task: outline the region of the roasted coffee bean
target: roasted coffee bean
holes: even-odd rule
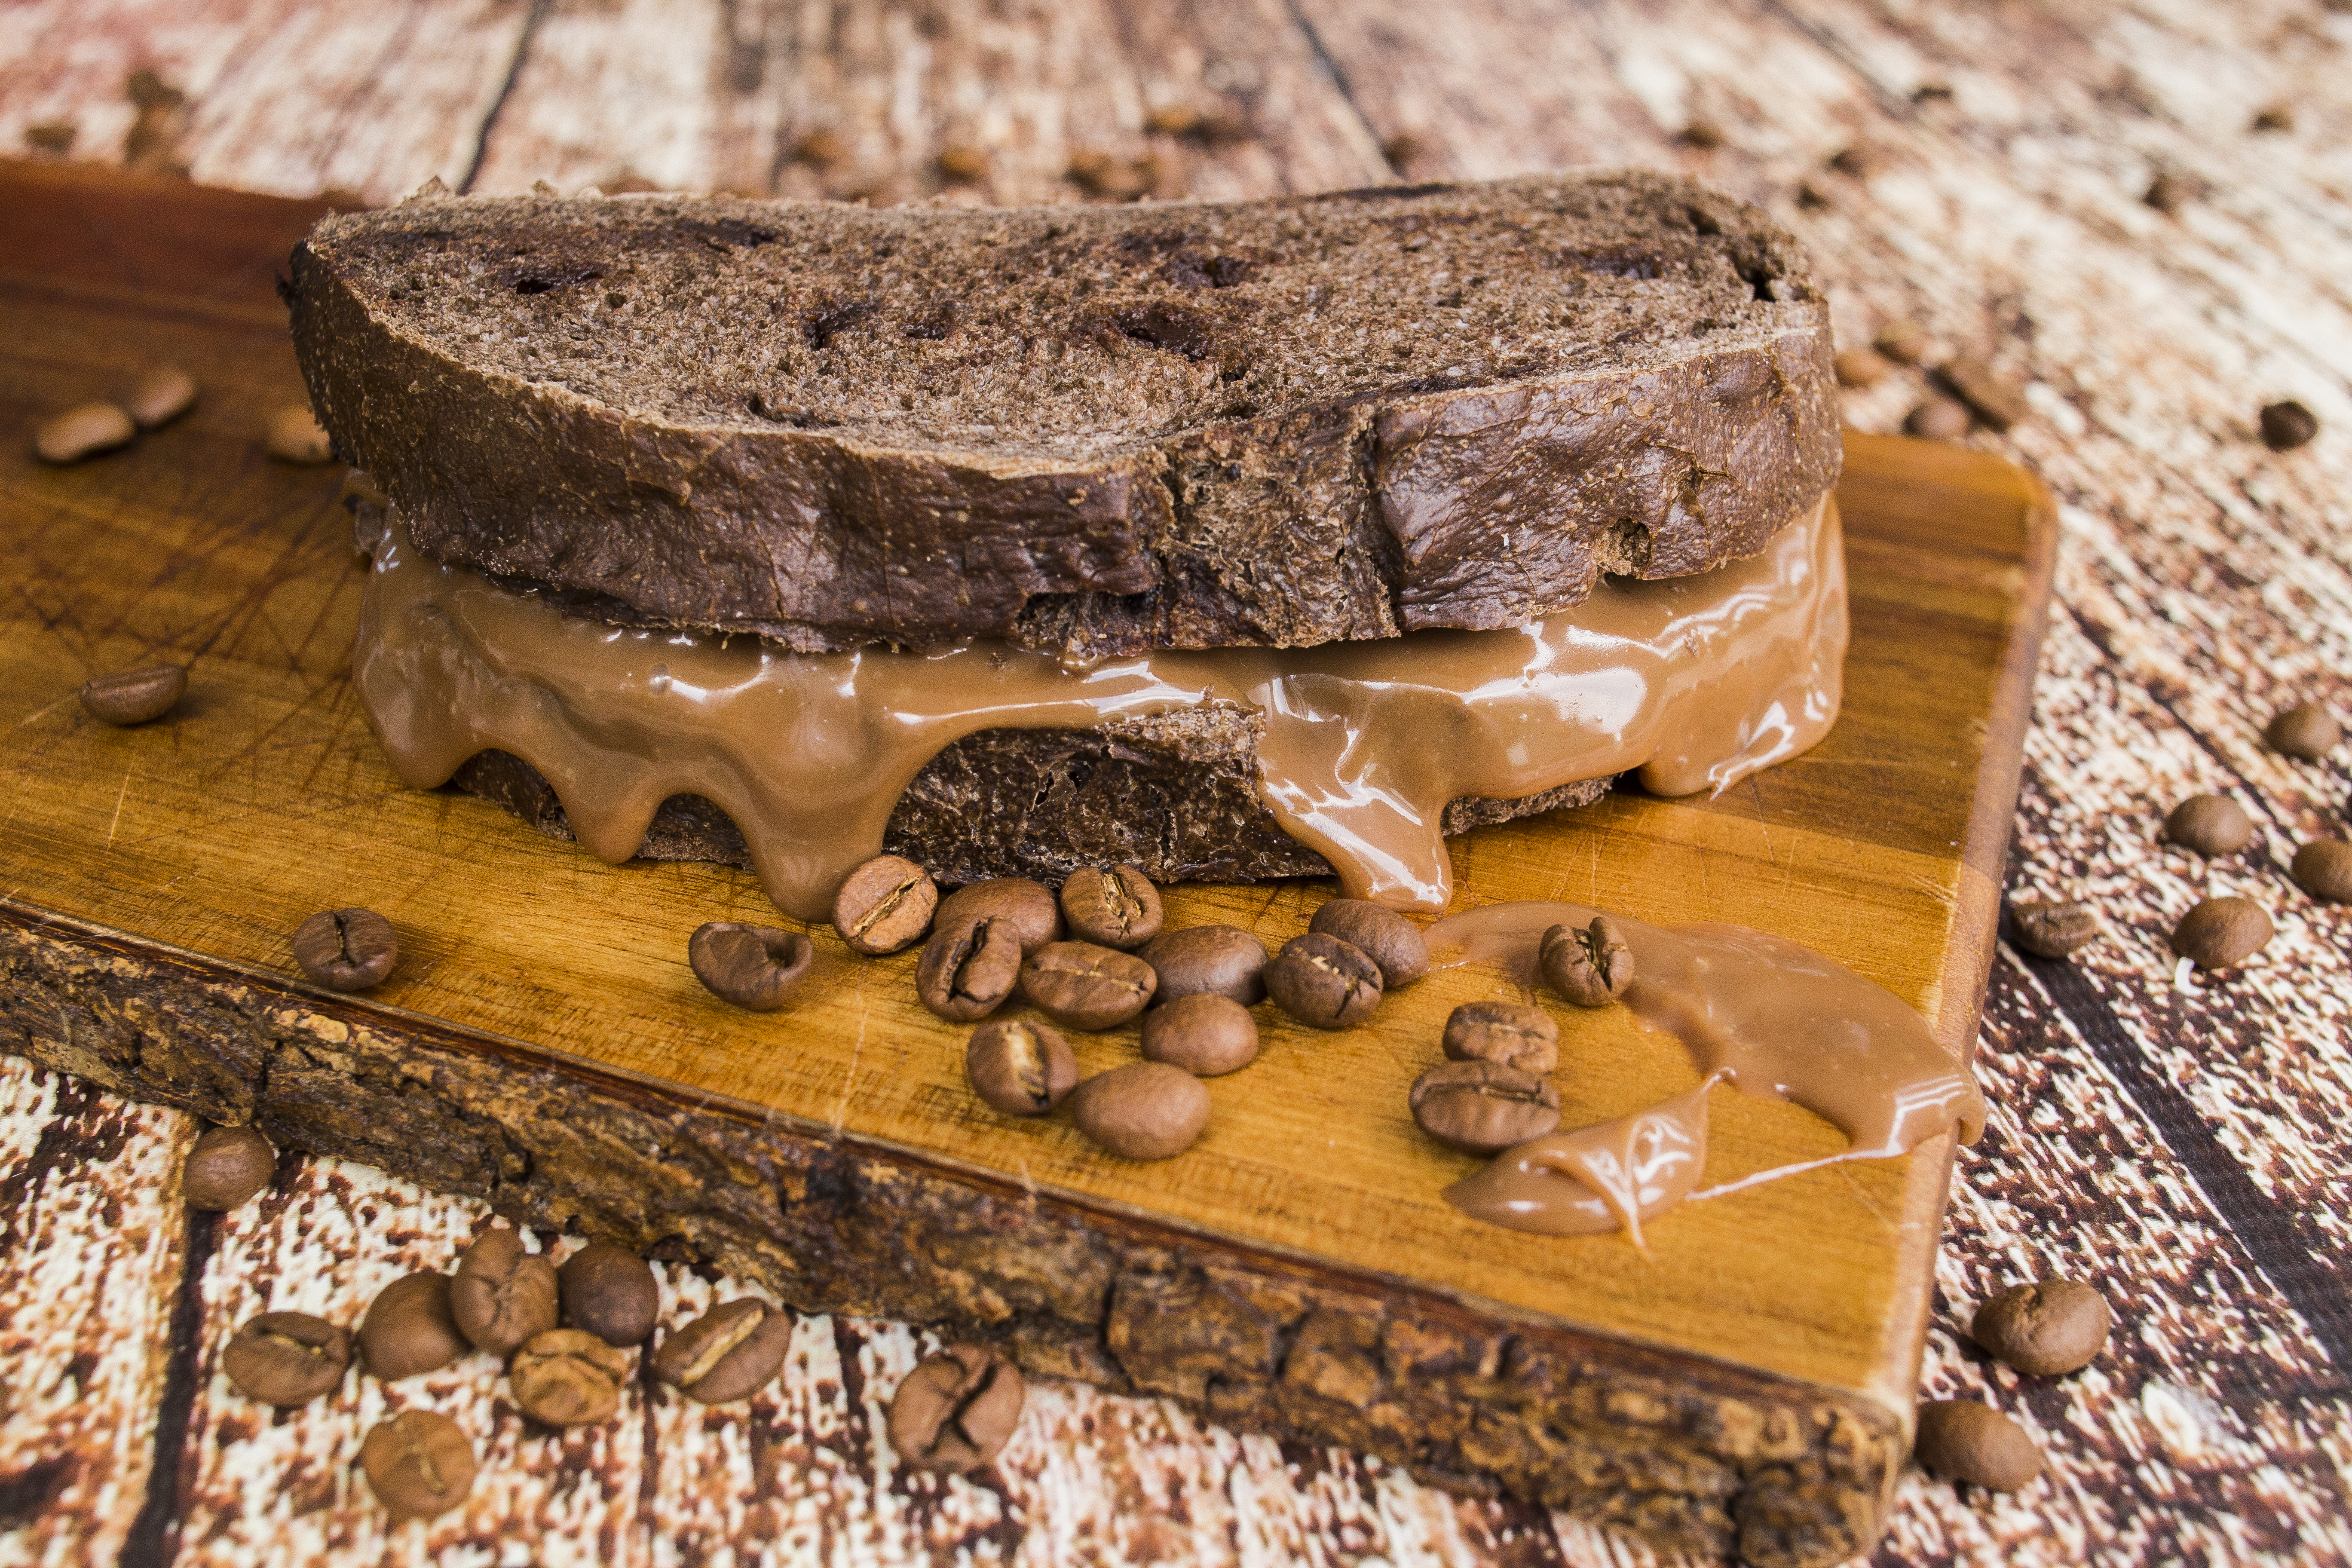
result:
[[[688,941],[689,965],[707,989],[721,999],[745,1010],[765,1012],[782,1007],[814,967],[814,948],[809,938],[800,932],[741,922],[708,922],[698,928]]]
[[[2273,450],[2284,451],[2299,447],[2315,438],[2318,428],[2316,417],[2305,405],[2295,400],[2286,400],[2263,406],[2259,415],[2260,431],[2264,443]]]
[[[1934,395],[1916,405],[1905,418],[1905,431],[1916,437],[1943,440],[1957,440],[1966,437],[1972,426],[1972,416],[1965,405],[1953,398]]]
[[[2290,132],[2294,129],[2295,120],[2291,107],[2284,104],[2273,104],[2259,110],[2251,122],[2251,129],[2257,132]]]
[[[1466,1003],[1454,1009],[1445,1025],[1442,1043],[1445,1057],[1455,1061],[1480,1060],[1496,1062],[1538,1078],[1551,1073],[1558,1065],[1558,1025],[1542,1007],[1494,1001]]]
[[[2318,761],[2341,741],[2341,728],[2326,709],[2315,703],[2303,703],[2277,713],[2264,729],[2265,741],[2275,752],[2302,760]]]
[[[139,378],[123,407],[140,429],[153,429],[172,421],[191,408],[197,395],[197,385],[192,377],[176,366],[161,365],[151,368]]]
[[[2231,896],[2204,900],[2189,910],[2172,932],[2169,944],[2176,954],[2187,958],[2200,969],[2221,970],[2236,967],[2266,945],[2275,932],[2268,912],[2249,898]]]
[[[1051,1020],[1066,1027],[1092,1031],[1113,1027],[1137,1016],[1149,1004],[1158,982],[1150,966],[1136,956],[1086,942],[1067,941],[1046,944],[1024,961],[1019,973],[1022,993]]]
[[[1206,993],[1226,995],[1245,1007],[1255,1004],[1266,995],[1261,974],[1268,959],[1264,944],[1251,932],[1228,925],[1208,925],[1164,931],[1137,950],[1137,955],[1151,966],[1158,979],[1155,1001],[1162,1005],[1186,995]]]
[[[1833,360],[1834,374],[1841,385],[1854,388],[1867,388],[1881,384],[1892,371],[1892,366],[1883,355],[1869,348],[1838,352]]]
[[[131,440],[137,430],[130,415],[111,403],[95,402],[73,406],[38,424],[35,433],[36,453],[43,461],[55,465],[69,465],[120,447]]]
[[[1005,1357],[976,1346],[957,1344],[922,1360],[899,1385],[889,1405],[885,1431],[893,1450],[904,1463],[915,1468],[949,1473],[966,1473],[992,1462],[1015,1430],[1025,1399],[1025,1386],[1019,1373]]]
[[[1981,1304],[1973,1319],[1970,1336],[1989,1353],[2021,1373],[2035,1375],[2063,1375],[2084,1368],[2098,1354],[2108,1338],[2113,1319],[2104,1297],[2089,1286],[2074,1280],[2052,1279],[2014,1287]]]
[[[832,922],[848,947],[862,954],[876,956],[898,952],[917,942],[929,931],[940,898],[934,881],[921,867],[904,858],[886,855],[867,860],[852,872],[836,894],[832,910]]]
[[[1041,1115],[1059,1104],[1076,1086],[1079,1073],[1073,1051],[1060,1034],[1050,1027],[1020,1020],[992,1020],[974,1031],[967,1047],[966,1075],[982,1100],[994,1109],[1013,1115]]]
[[[451,1307],[449,1275],[418,1270],[394,1280],[377,1294],[363,1318],[357,1335],[368,1373],[387,1383],[436,1371],[453,1363],[471,1348],[455,1321]]]
[[[185,668],[166,665],[94,677],[79,689],[79,699],[87,712],[109,724],[128,727],[148,722],[168,713],[186,691],[187,678]]]
[[[467,1247],[456,1267],[450,1287],[451,1314],[461,1333],[477,1348],[503,1358],[534,1337],[556,1329],[560,1321],[557,1272],[551,1258],[526,1250],[517,1232],[499,1226],[485,1232]]]
[[[551,1329],[536,1334],[516,1350],[508,1373],[516,1405],[525,1415],[547,1425],[561,1426],[600,1423],[612,1417],[618,1409],[621,1389],[630,1372],[629,1353],[583,1330]]]
[[[2308,843],[2298,848],[2292,862],[2291,874],[2296,884],[2311,896],[2327,901],[2340,903],[2352,902],[2352,843],[2331,839]]]
[[[1073,935],[1098,945],[1121,950],[1133,949],[1160,933],[1165,917],[1159,892],[1148,877],[1137,868],[1123,866],[1109,868],[1088,867],[1074,871],[1064,882],[1058,904]]]
[[[1976,418],[1995,431],[2004,432],[2028,418],[2032,409],[2020,388],[1982,361],[1968,355],[1957,355],[1937,368],[1935,377],[1973,412]]]
[[[1598,916],[1581,931],[1563,925],[1550,927],[1542,937],[1538,964],[1545,980],[1568,1001],[1583,1007],[1604,1007],[1622,994],[1635,975],[1635,958],[1621,928],[1608,916]]]
[[[393,928],[384,918],[367,909],[348,908],[318,912],[306,920],[295,933],[292,945],[298,963],[311,981],[340,992],[360,991],[379,984],[388,975],[397,959],[397,941]]]
[[[792,1336],[792,1317],[758,1299],[745,1298],[724,1302],[667,1338],[652,1357],[655,1373],[700,1404],[719,1404],[746,1398],[770,1382],[781,1369]]]
[[[1852,178],[1867,178],[1880,170],[1883,161],[1881,154],[1871,147],[1857,144],[1843,148],[1826,161],[1829,167]]]
[[[1309,932],[1332,936],[1365,952],[1381,970],[1384,990],[1392,991],[1412,984],[1428,974],[1431,954],[1420,929],[1397,912],[1368,900],[1332,898],[1318,907],[1309,923]]]
[[[1550,1132],[1560,1119],[1558,1091],[1549,1080],[1493,1060],[1452,1061],[1422,1073],[1411,1089],[1408,1104],[1417,1123],[1433,1139],[1465,1152],[1489,1154]]]
[[[2047,958],[2064,958],[2096,939],[2103,931],[2095,911],[2086,903],[2028,899],[2012,906],[2013,936],[2018,945],[2032,953]]]
[[[2143,200],[2147,205],[2168,215],[2176,213],[2194,200],[2198,193],[2195,184],[2186,179],[2168,173],[2157,175],[2144,193]]]
[[[1294,1018],[1316,1027],[1332,1029],[1347,1027],[1371,1015],[1382,998],[1383,987],[1381,968],[1360,950],[1336,936],[1313,931],[1289,941],[1263,972],[1263,982],[1270,997]]]
[[[1180,1068],[1160,1062],[1139,1062],[1115,1068],[1082,1081],[1072,1096],[1073,1117],[1080,1131],[1105,1151],[1131,1160],[1147,1161],[1168,1158],[1187,1149],[1206,1127],[1211,1107],[1210,1095],[1196,1077]]]
[[[2252,840],[2254,826],[2250,816],[2231,797],[2207,793],[2184,800],[2168,814],[2164,824],[2165,837],[2206,857],[2242,851]]]
[[[1982,1404],[1971,1401],[1940,1401],[1919,1405],[1915,1456],[1925,1468],[1952,1479],[2000,1491],[2014,1491],[2032,1482],[2041,1472],[2044,1458],[2032,1438],[2017,1422]]]
[[[374,1426],[364,1436],[361,1455],[362,1467],[373,1493],[397,1519],[435,1517],[464,1501],[475,1478],[477,1463],[471,1445],[457,1424],[445,1415],[424,1410],[407,1410]]]
[[[940,900],[933,920],[934,934],[959,934],[984,921],[996,922],[1017,941],[1023,958],[1064,935],[1060,907],[1054,894],[1041,884],[1027,879],[993,879],[969,885]]]
[[[193,1147],[183,1169],[183,1198],[192,1208],[224,1213],[240,1206],[270,1184],[274,1177],[278,1154],[266,1137],[248,1125],[217,1127],[201,1134]]]
[[[1727,138],[1723,130],[1712,121],[1703,119],[1694,119],[1687,122],[1680,133],[1680,140],[1685,144],[1702,151],[1714,150],[1723,145]]]
[[[1023,953],[1015,925],[991,917],[973,924],[936,930],[919,959],[916,980],[919,998],[935,1014],[952,1022],[971,1022],[992,1014],[1013,992],[1021,976]]]
[[[1144,1059],[1176,1066],[1198,1077],[1219,1076],[1249,1065],[1259,1052],[1258,1028],[1249,1010],[1229,997],[1213,993],[1196,993],[1147,1012],[1142,1022],[1140,1047]]]
[[[1879,353],[1898,364],[1916,365],[1925,363],[1931,349],[1930,338],[1925,329],[1917,323],[1906,321],[1899,321],[1885,324],[1874,337],[1873,345]]]
[[[307,405],[292,405],[280,409],[269,419],[265,441],[270,455],[283,461],[299,465],[319,465],[331,460],[334,455],[330,438]]]
[[[246,1321],[223,1351],[222,1368],[235,1387],[253,1399],[279,1407],[294,1407],[334,1390],[342,1377],[352,1357],[351,1337],[343,1328],[312,1315],[295,1312],[266,1312]]]
[[[659,1288],[649,1266],[635,1253],[609,1242],[595,1241],[568,1258],[558,1269],[559,1300],[564,1321],[570,1325],[595,1334],[613,1345],[625,1347],[640,1343],[653,1331],[659,1308]]]

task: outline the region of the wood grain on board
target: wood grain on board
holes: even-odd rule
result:
[[[91,288],[107,265],[148,280],[182,247],[171,215],[215,237],[240,221],[267,255],[299,214],[167,195],[146,205],[85,195],[89,177],[26,169],[9,195],[47,232],[75,214],[93,252],[0,288],[17,417],[99,394],[148,354],[201,367],[210,389],[198,415],[106,461],[62,470],[0,454],[1,567],[23,594],[0,632],[0,683],[67,694],[93,670],[185,659],[194,693],[167,721],[118,731],[63,701],[12,729],[5,743],[15,1016],[41,1059],[318,1151],[365,1159],[535,1220],[674,1243],[809,1307],[908,1314],[1008,1339],[1036,1369],[1181,1395],[1229,1420],[1350,1442],[1410,1464],[1765,1561],[1811,1561],[1859,1548],[1900,1462],[1950,1145],[1906,1160],[1811,1172],[1684,1212],[1636,1252],[1623,1237],[1540,1241],[1465,1219],[1439,1194],[1478,1163],[1438,1149],[1412,1126],[1404,1098],[1454,1004],[1509,989],[1492,973],[1451,971],[1391,999],[1367,1026],[1329,1036],[1268,1016],[1260,1063],[1212,1085],[1212,1130],[1173,1167],[1109,1160],[1062,1118],[1014,1122],[981,1108],[961,1079],[962,1036],[914,1002],[912,953],[859,962],[819,925],[820,971],[782,1014],[751,1019],[705,994],[684,963],[685,935],[705,919],[771,918],[756,882],[729,867],[599,864],[476,801],[401,788],[372,742],[345,680],[361,571],[330,471],[292,469],[258,456],[255,437],[293,371],[245,307],[216,326],[164,284]],[[1457,843],[1458,904],[1567,898],[1661,920],[1718,919],[1781,931],[1841,958],[1920,1005],[1956,1052],[1972,1035],[2048,570],[2051,520],[2032,482],[1997,461],[1914,442],[1859,439],[1843,490],[1854,610],[1848,718],[1815,752],[1710,803],[1621,796]],[[1638,1110],[1696,1081],[1687,1059],[1617,1012],[1581,1022],[1563,1112],[1573,1125]],[[310,996],[290,973],[286,935],[316,908],[376,908],[402,932],[402,968],[364,1003]],[[1708,1183],[1833,1153],[1841,1135],[1792,1105],[1718,1092]],[[1274,947],[1303,928],[1323,884],[1171,890],[1171,922],[1242,924]],[[1578,1474],[1528,1402],[1606,1399],[1612,1382],[1685,1408],[1675,1419],[1584,1418],[1601,1473]],[[1132,1058],[1126,1032],[1079,1042],[1086,1071]],[[58,996],[99,1010],[80,1039],[43,1017]],[[399,1059],[425,1091],[376,1087]],[[1519,1362],[1484,1399],[1507,1341]]]
[[[1088,191],[1052,172],[1070,150],[1115,155],[1114,176],[1218,195],[1307,187],[1383,142],[1409,177],[1504,174],[1584,158],[1676,166],[1768,205],[1806,240],[1848,343],[1900,317],[2026,383],[2032,420],[1969,443],[2024,461],[2058,493],[2065,536],[2011,886],[2100,898],[2115,936],[2067,967],[2000,955],[1978,1060],[1995,1121],[1961,1164],[1928,1344],[1928,1390],[1991,1399],[2045,1442],[2051,1477],[2007,1500],[1907,1473],[1882,1561],[1922,1563],[2352,1559],[2342,1469],[2352,1337],[2344,1318],[2347,951],[2339,914],[2296,893],[2282,872],[2294,842],[2342,831],[2340,766],[2287,763],[2260,745],[2267,712],[2301,696],[2342,699],[2352,605],[2341,541],[2352,523],[2349,107],[2341,94],[2352,16],[2313,0],[2075,0],[1941,8],[1849,0],[1664,4],[1113,7],[1124,53],[1069,7],[1082,66],[1056,148],[1052,107],[1024,109],[1026,145],[989,161],[1020,182],[973,186],[944,180],[936,162],[961,113],[929,61],[1001,60],[992,96],[1037,62],[1026,22],[995,57],[972,32],[1011,13],[680,1],[667,31],[626,35],[627,8],[601,3],[306,7],[395,17],[381,49],[278,48],[281,9],[247,0],[189,6],[37,0],[0,9],[0,141],[72,125],[71,158],[120,163],[142,117],[205,179],[305,196],[333,184],[382,198],[508,160],[494,190],[538,177],[625,183],[628,160],[677,159],[665,184],[756,189],[762,159],[790,193],[1076,200]],[[1347,1454],[1270,1469],[1207,1427],[1094,1426],[1131,1401],[1053,1411],[1054,1448],[1103,1479],[1043,1493],[1015,1483],[1020,1526],[973,1549],[1042,1563],[1047,1545],[1100,1540],[1114,1563],[1164,1557],[1170,1539],[1213,1561],[1280,1553],[1624,1563],[1640,1554],[1556,1518],[1549,1539],[1425,1528],[1395,1472]],[[2015,1378],[1967,1346],[1970,1305],[2015,1279],[2052,1271],[2092,1279],[2119,1308],[2119,1335],[2097,1368],[2056,1384]],[[2279,913],[2281,937],[2239,984],[2174,990],[2162,933],[2202,890],[2250,892]],[[1232,138],[1151,130],[1150,110],[1188,101],[1249,106],[1247,63],[1315,59],[1282,119]],[[2168,802],[2203,787],[2236,793],[2263,828],[2248,856],[2209,867],[2153,837]],[[376,94],[334,175],[314,163],[316,105],[402,79],[426,43],[467,56],[414,91]],[[2273,456],[2253,438],[2252,410],[2280,395],[2304,398],[2324,426],[2310,448]],[[1845,395],[1852,424],[1891,430],[1927,387],[1916,370]],[[890,134],[821,168],[796,152],[808,130],[883,115]],[[142,116],[124,89],[147,66],[199,113]],[[584,166],[541,164],[520,138],[538,118],[565,128]],[[1325,1497],[1268,1538],[1234,1522],[1236,1496],[1279,1509]],[[850,58],[830,19],[927,46]],[[37,1518],[58,1531],[118,1504],[72,1493]],[[2168,215],[2140,200],[2158,172],[2187,181],[2194,199]],[[329,1266],[355,1236],[289,1242],[293,1266]],[[940,1499],[940,1521],[995,1520],[987,1495]],[[634,1478],[672,1505],[698,1483],[672,1468]],[[573,30],[562,56],[532,47],[533,27],[562,17]],[[640,132],[711,117],[733,141]],[[915,1535],[874,1537],[884,1562],[927,1555]],[[1726,132],[1712,152],[1676,138],[1700,117]],[[1874,154],[1858,176],[1828,164],[1853,146]],[[164,1112],[125,1147],[177,1135]],[[150,1282],[169,1298],[173,1254],[163,1250]]]

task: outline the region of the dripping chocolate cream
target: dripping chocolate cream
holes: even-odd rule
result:
[[[1443,823],[1447,804],[1463,797],[1513,800],[1628,771],[1664,796],[1717,790],[1815,745],[1837,717],[1847,631],[1844,560],[1835,500],[1824,495],[1750,556],[1692,576],[1641,581],[1604,576],[1577,607],[1508,630],[1433,630],[1302,648],[1234,647],[1082,660],[977,638],[932,648],[797,654],[750,637],[622,626],[567,615],[549,599],[424,555],[392,509],[374,543],[354,657],[354,679],[371,726],[404,783],[436,787],[482,751],[511,752],[546,778],[583,847],[614,864],[633,857],[667,797],[697,795],[734,820],[769,897],[790,916],[820,921],[848,870],[880,851],[892,808],[919,770],[958,739],[989,729],[1072,729],[1221,703],[1243,704],[1263,720],[1256,788],[1280,827],[1333,865],[1345,893],[1410,911],[1442,912],[1454,892]]]

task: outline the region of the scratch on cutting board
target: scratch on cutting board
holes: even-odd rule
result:
[[[866,965],[860,965],[855,993],[858,1005],[859,1026],[845,1074],[841,1097],[830,1123],[833,1132],[837,1136],[843,1130],[864,1040],[870,1017],[870,1003],[866,995]]]
[[[106,842],[110,847],[114,842],[132,770],[127,766],[125,774],[110,822]]]
[[[68,702],[75,700],[75,694],[69,694],[16,721],[9,727],[16,728],[29,724],[51,712]]]

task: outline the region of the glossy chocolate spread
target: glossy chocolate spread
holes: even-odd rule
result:
[[[421,555],[394,516],[378,548],[362,610],[354,679],[373,729],[404,782],[430,788],[486,748],[515,753],[548,779],[583,846],[615,864],[634,855],[659,804],[673,794],[703,795],[742,830],[764,888],[787,914],[821,919],[846,872],[877,852],[898,797],[927,762],[963,736],[993,728],[1070,728],[1216,701],[1247,704],[1264,716],[1259,792],[1284,828],[1338,867],[1346,893],[1409,910],[1442,910],[1453,890],[1442,816],[1455,797],[1519,798],[1576,781],[1637,769],[1647,787],[1667,796],[1717,789],[1812,746],[1835,720],[1847,632],[1843,553],[1834,503],[1825,500],[1752,558],[1690,577],[1652,582],[1607,579],[1576,609],[1508,631],[1436,631],[1301,649],[1234,648],[1074,662],[981,640],[929,650],[792,654],[755,641],[621,627],[565,616],[547,602]]]
[[[1537,1139],[1506,1151],[1483,1170],[1448,1188],[1447,1198],[1467,1214],[1507,1226],[1558,1236],[1625,1228],[1639,1240],[1640,1226],[1691,1195],[1706,1159],[1707,1091],[1719,1080],[1749,1094],[1793,1101],[1845,1131],[1851,1145],[1838,1159],[1892,1158],[1958,1123],[1962,1142],[1973,1142],[1984,1125],[1984,1101],[1965,1065],[1936,1041],[1919,1014],[1890,992],[1800,943],[1746,928],[1711,923],[1660,928],[1612,913],[1633,952],[1635,975],[1622,1000],[1644,1024],[1677,1037],[1704,1079],[1697,1088],[1629,1116]],[[1436,922],[1424,933],[1439,966],[1493,963],[1533,991],[1542,933],[1556,924],[1582,929],[1602,911],[1566,903],[1509,903],[1475,910]],[[1807,1167],[1791,1167],[1735,1184],[1739,1186]]]

